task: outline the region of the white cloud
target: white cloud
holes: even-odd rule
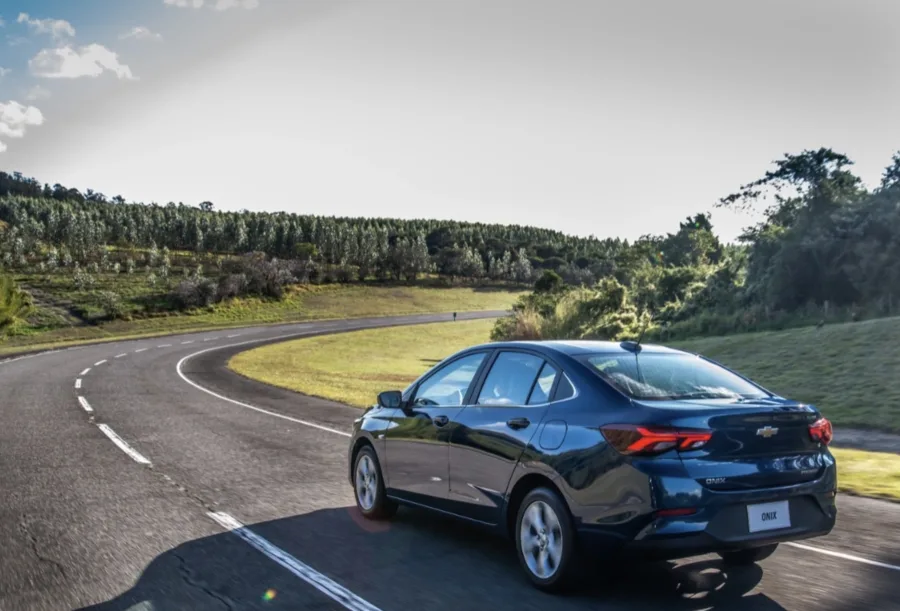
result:
[[[135,80],[131,70],[127,65],[120,63],[116,53],[97,43],[74,49],[70,46],[42,50],[33,58],[29,62],[29,68],[35,76],[46,78],[66,78],[71,79],[83,77],[98,77],[105,71],[114,72],[119,79]]]
[[[26,128],[34,126],[40,126],[44,120],[43,116],[39,109],[32,106],[26,106],[14,101],[6,103],[0,102],[0,137],[7,138],[22,138],[25,134]],[[0,140],[0,153],[4,152],[7,148],[6,144]]]
[[[7,35],[6,39],[9,46],[12,47],[20,46],[20,45],[28,43],[29,39],[24,37]]]
[[[204,0],[164,0],[164,4],[181,8],[193,7],[194,8],[201,8],[204,4]]]
[[[51,96],[51,92],[47,89],[39,85],[35,85],[28,90],[26,94],[26,101],[36,101],[42,99],[46,99]]]
[[[75,36],[75,29],[68,21],[56,19],[33,19],[26,13],[20,13],[17,20],[18,23],[26,23],[36,34],[49,34],[58,39]]]
[[[7,68],[0,66],[0,79],[4,78],[6,76],[12,72],[12,69]]]
[[[181,8],[187,8],[191,7],[197,9],[207,6],[219,11],[223,11],[233,8],[243,8],[249,10],[259,7],[259,0],[209,0],[208,2],[204,0],[163,0],[164,4]]]
[[[144,26],[136,26],[124,33],[120,34],[119,39],[122,40],[130,39],[143,40],[152,40],[159,41],[163,38],[161,34],[153,32],[148,28]]]
[[[6,24],[6,23],[2,17],[1,15],[0,18],[0,27],[4,27]]]
[[[231,8],[239,7],[250,10],[259,7],[259,0],[217,0],[215,6],[215,10],[227,10]]]

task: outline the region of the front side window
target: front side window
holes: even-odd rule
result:
[[[537,377],[544,363],[543,359],[530,354],[511,352],[501,352],[494,362],[481,390],[478,400],[478,405],[525,405]]]
[[[626,354],[594,355],[586,358],[587,363],[605,380],[630,397],[640,400],[736,399],[751,399],[768,397],[767,393],[737,375],[698,356],[675,353],[632,353]]]
[[[425,406],[461,406],[479,368],[485,357],[485,353],[477,353],[460,358],[447,365],[426,379],[419,387],[415,395],[414,405]]]

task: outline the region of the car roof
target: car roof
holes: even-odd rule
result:
[[[613,354],[620,353],[625,354],[634,352],[624,347],[621,342],[607,341],[577,340],[550,340],[548,341],[515,341],[487,343],[472,347],[469,349],[484,348],[529,348],[541,351],[551,351],[573,356],[592,354]],[[682,351],[662,346],[650,344],[641,344],[641,353],[689,354]]]

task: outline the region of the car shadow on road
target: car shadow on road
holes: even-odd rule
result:
[[[383,610],[497,609],[665,609],[675,611],[698,611],[702,609],[725,609],[737,611],[780,611],[785,608],[765,595],[753,591],[762,578],[762,569],[756,566],[728,570],[719,560],[701,559],[693,562],[632,564],[592,571],[582,588],[564,596],[551,596],[534,590],[526,583],[509,542],[473,527],[416,510],[402,509],[392,522],[374,523],[364,520],[353,506],[314,511],[306,514],[250,525],[249,530]],[[88,607],[89,611],[136,611],[248,609],[342,609],[340,605],[230,532],[186,542],[156,557],[129,590],[114,599]]]

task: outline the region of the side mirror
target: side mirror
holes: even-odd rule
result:
[[[386,391],[380,393],[378,396],[378,405],[383,408],[395,409],[400,407],[402,402],[402,393],[399,391]]]

